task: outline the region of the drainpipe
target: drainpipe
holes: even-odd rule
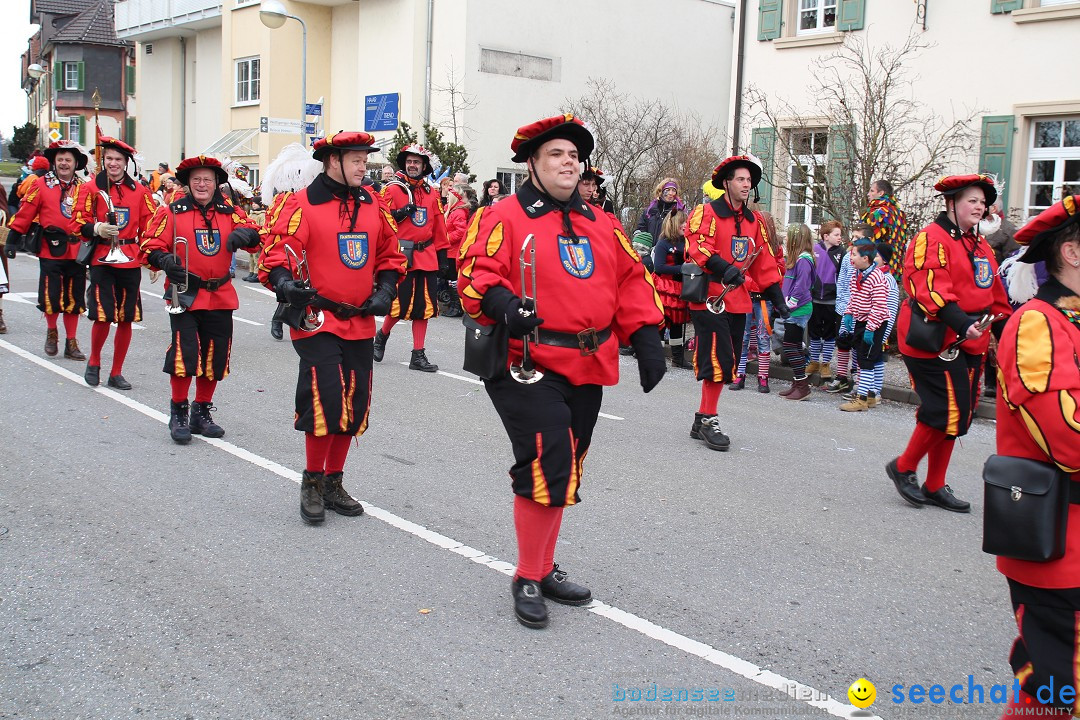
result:
[[[738,145],[741,132],[743,86],[745,46],[744,41],[746,20],[747,0],[741,0],[740,4],[739,21],[736,38],[737,44],[736,81],[734,100],[735,104],[733,122],[732,147],[731,155],[739,155]]]
[[[425,124],[430,124],[431,102],[432,72],[433,19],[434,5],[434,0],[428,0],[427,7],[426,55],[426,74],[423,118]]]
[[[181,35],[180,40],[181,71],[180,84],[180,104],[181,108],[180,117],[180,151],[179,155],[181,160],[186,159],[186,117],[188,110],[186,106],[186,38]]]

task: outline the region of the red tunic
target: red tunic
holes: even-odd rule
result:
[[[781,282],[782,277],[773,258],[760,222],[752,212],[744,206],[736,213],[723,197],[717,200],[695,207],[683,230],[687,240],[687,258],[704,268],[712,254],[717,254],[727,262],[739,266],[761,245],[765,246],[759,255],[744,271],[748,280],[752,281],[758,292],[763,292],[773,285]],[[749,313],[752,309],[747,284],[743,284],[730,290],[723,300],[728,313]],[[719,295],[725,289],[722,283],[710,281],[709,296]],[[705,303],[690,303],[691,310],[705,310]]]
[[[74,220],[74,204],[80,182],[78,177],[73,178],[72,184],[65,185],[51,172],[42,177],[31,176],[34,180],[27,192],[23,197],[17,212],[10,222],[9,227],[20,233],[25,233],[36,219],[42,228],[60,227],[72,234],[79,233],[79,227]],[[64,255],[58,257],[51,254],[43,247],[40,258],[56,260],[75,260],[80,243],[76,240],[69,243]],[[46,241],[43,237],[43,246]]]
[[[120,183],[107,183],[107,175],[101,171],[92,181],[83,183],[79,187],[75,202],[75,221],[82,229],[83,237],[91,236],[95,222],[106,222],[107,204],[100,195],[108,184],[110,198],[116,211],[120,245],[136,244],[147,223],[156,211],[156,205],[149,190],[126,175]],[[124,253],[133,259],[129,262],[107,265],[119,269],[140,268],[139,251],[137,247],[124,247]],[[109,244],[99,244],[93,255],[92,265],[101,265],[100,260],[109,252]]]
[[[482,312],[481,301],[487,290],[499,285],[518,295],[522,294],[519,260],[523,240],[532,233],[535,245],[536,289],[531,293],[536,299],[538,316],[544,320],[541,329],[574,334],[590,328],[600,331],[610,328],[616,337],[602,343],[595,354],[584,356],[579,349],[540,344],[530,346],[530,354],[538,368],[549,369],[566,377],[572,385],[615,385],[618,381],[619,365],[618,344],[627,344],[631,334],[645,325],[660,326],[664,313],[650,277],[627,238],[600,210],[578,202],[568,214],[577,242],[565,234],[562,214],[528,182],[511,199],[477,210],[464,241],[458,286],[465,312],[484,325],[495,322]],[[510,339],[510,363],[521,362],[521,340]]]
[[[1052,279],[1039,290],[1038,296],[1017,310],[1007,323],[998,345],[998,376],[1001,389],[997,399],[997,453],[1055,463],[1061,470],[1070,473],[1072,481],[1080,481],[1080,369],[1076,359],[1076,348],[1080,346],[1080,327],[1070,321],[1051,301],[1070,309],[1080,317],[1080,299]],[[1060,560],[1046,562],[1031,562],[999,557],[996,566],[1006,576],[1030,586],[1055,589],[1080,587],[1080,505],[1070,504],[1066,552]]]
[[[439,269],[437,251],[449,249],[450,245],[447,235],[446,224],[441,211],[439,194],[428,186],[426,182],[411,183],[407,177],[398,172],[398,180],[410,185],[414,203],[418,209],[410,216],[396,226],[397,235],[400,240],[418,242],[433,241],[432,245],[421,251],[414,252],[412,264],[407,270],[435,271]],[[391,210],[401,208],[409,204],[409,196],[399,184],[387,184],[383,192],[383,199]]]
[[[969,234],[961,237],[959,229],[942,213],[935,222],[923,229],[910,243],[903,262],[903,284],[908,294],[929,318],[938,319],[941,312],[951,305],[973,316],[986,311],[1010,315],[1012,311],[1004,286],[997,276],[998,268],[993,250],[982,236]],[[935,357],[938,353],[919,350],[907,344],[906,339],[912,313],[910,303],[904,301],[900,308],[897,329],[901,353],[910,357],[927,359]],[[965,341],[959,349],[974,356],[984,354],[989,346],[990,332],[985,332],[978,339]],[[953,329],[946,326],[944,345],[951,343],[958,337]]]
[[[234,207],[224,199],[211,204],[207,211],[205,220],[191,199],[186,197],[172,204],[159,207],[147,226],[141,245],[141,260],[148,265],[149,253],[159,250],[169,253],[173,252],[174,237],[186,238],[189,244],[186,253],[182,248],[177,254],[190,272],[205,280],[228,277],[232,256],[225,247],[228,236],[236,227],[247,227],[258,230],[258,226],[239,208]],[[227,282],[215,291],[201,288],[189,310],[236,310],[239,306],[238,297],[232,282]],[[164,285],[167,292],[172,285],[167,278]],[[207,225],[213,228],[212,234]]]
[[[306,250],[311,283],[325,299],[359,307],[372,295],[376,275],[388,269],[404,276],[404,257],[400,252],[393,222],[388,210],[379,197],[370,193],[367,188],[360,188],[358,206],[350,200],[346,210],[324,183],[325,175],[319,175],[309,187],[296,193],[284,193],[267,214],[268,223],[259,270],[260,280],[269,287],[269,272],[278,267],[293,270],[285,250],[286,244],[301,258]],[[342,320],[326,310],[322,327],[313,333],[329,332],[347,340],[369,339],[375,336],[375,322],[373,317],[356,316]],[[312,333],[291,329],[292,340],[310,337]],[[355,223],[350,222],[356,208]]]

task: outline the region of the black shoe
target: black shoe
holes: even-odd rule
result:
[[[110,376],[106,384],[110,387],[121,390],[132,390],[132,385],[120,374]]]
[[[946,484],[934,493],[927,490],[924,483],[921,488],[921,492],[928,504],[933,504],[953,512],[962,513],[970,513],[970,503],[956,498],[950,486]]]
[[[714,415],[703,419],[700,429],[700,436],[702,440],[710,449],[718,451],[727,451],[730,446],[730,439],[724,434],[720,430],[717,416]]]
[[[314,473],[305,470],[302,475],[300,512],[303,519],[310,524],[317,524],[325,521],[325,510],[323,496],[324,475],[320,472]]]
[[[178,444],[186,444],[191,441],[192,435],[189,426],[189,404],[186,400],[180,403],[173,401],[170,404],[170,417],[168,426],[172,440]]]
[[[745,388],[746,380],[746,376],[741,374],[735,382],[729,383],[728,388],[734,391],[741,390]]]
[[[410,370],[417,370],[419,371],[433,373],[438,371],[438,366],[429,362],[426,356],[425,351],[422,347],[421,349],[414,349],[412,352],[411,360],[408,366]]]
[[[279,320],[272,320],[270,326],[270,333],[273,338],[277,340],[283,340],[283,323]]]
[[[250,272],[245,276],[241,279],[245,282],[250,282],[255,283],[259,282],[258,275],[254,272]]]
[[[701,430],[702,422],[709,417],[707,414],[701,413],[695,413],[695,417],[689,434],[691,439],[701,439],[700,430]]]
[[[212,418],[210,412],[217,409],[211,403],[193,402],[190,409],[190,429],[192,433],[203,435],[204,437],[215,438],[223,437],[225,433],[224,429],[215,423]]]
[[[987,385],[984,389],[983,396],[987,398],[996,398],[996,385]]]
[[[374,338],[374,345],[373,358],[375,362],[382,362],[385,352],[386,343],[388,339],[388,335],[383,334],[381,330],[378,330]]]
[[[100,366],[94,366],[88,364],[84,373],[84,379],[87,384],[93,387],[97,387],[100,382]]]
[[[770,387],[768,382],[768,378],[759,378],[758,387],[758,392],[761,393],[766,394],[770,393]]]
[[[343,476],[342,472],[326,474],[323,492],[323,500],[325,508],[346,516],[357,516],[362,515],[364,511],[363,506],[345,491],[342,484]]]
[[[521,624],[531,628],[545,628],[548,624],[548,616],[546,604],[543,599],[539,583],[525,578],[517,578],[512,581],[512,593],[515,615]]]
[[[623,356],[634,356],[635,352],[632,346],[620,346],[619,350],[619,354]]]
[[[917,477],[916,472],[900,472],[897,467],[898,458],[894,458],[886,466],[887,475],[894,483],[898,492],[903,499],[912,505],[918,507],[927,504],[928,500],[920,488]]]
[[[551,572],[540,581],[541,592],[544,597],[565,605],[578,606],[589,604],[592,600],[591,591],[586,587],[566,580],[568,574],[559,569],[558,565],[554,564]]]

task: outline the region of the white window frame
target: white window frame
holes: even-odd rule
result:
[[[1032,117],[1027,147],[1028,155],[1026,163],[1027,167],[1024,190],[1024,217],[1029,218],[1045,209],[1045,207],[1032,205],[1032,189],[1034,184],[1045,185],[1045,181],[1034,182],[1033,177],[1034,162],[1055,160],[1055,170],[1052,182],[1052,203],[1060,202],[1065,181],[1064,174],[1066,160],[1080,160],[1080,147],[1064,147],[1064,122],[1069,121],[1080,121],[1080,115]],[[1036,125],[1041,122],[1062,122],[1061,146],[1048,148],[1035,148]]]
[[[244,106],[259,105],[261,96],[261,65],[260,56],[251,56],[234,60],[233,86],[234,90],[234,106]],[[245,83],[247,94],[246,99],[241,99],[241,82]],[[240,75],[242,66],[247,68],[247,79],[242,81]],[[254,84],[254,92],[251,91]],[[252,73],[253,68],[257,71]]]
[[[795,9],[796,15],[795,22],[796,36],[810,35],[824,33],[837,32],[836,24],[839,11],[839,0],[798,0],[798,5]],[[802,13],[815,10],[817,17],[816,27],[805,29],[801,27]],[[833,26],[824,26],[826,10],[831,7],[833,14]]]
[[[787,180],[789,188],[792,184],[792,169],[797,165],[809,168],[808,176],[821,181],[805,184],[806,188],[818,187],[823,193],[825,184],[824,177],[828,167],[828,130],[824,128],[802,128],[788,130],[788,157]],[[786,226],[795,223],[804,223],[815,232],[824,220],[824,209],[820,204],[816,203],[808,190],[804,195],[805,202],[799,203],[793,202],[793,192],[789,189],[786,194],[783,218]],[[825,135],[825,152],[820,154],[796,154],[794,146],[796,137],[804,134]],[[792,208],[802,208],[802,218],[791,218]],[[819,216],[818,222],[813,222],[815,209]],[[814,144],[811,138],[811,149]]]
[[[500,187],[500,195],[514,195],[521,186],[528,178],[528,174],[519,170],[501,168],[497,170],[495,178],[499,181]]]
[[[63,78],[63,89],[66,91],[75,91],[79,90],[78,75],[78,62],[62,62]]]
[[[67,116],[61,121],[66,125],[66,129],[63,134],[66,139],[76,142],[80,142],[81,130],[80,123],[82,119],[78,116]]]
[[[259,0],[235,0],[234,9],[237,9],[257,4],[259,3]]]

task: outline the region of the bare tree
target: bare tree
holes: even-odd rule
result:
[[[479,105],[475,96],[465,93],[462,89],[462,79],[456,73],[452,58],[447,72],[445,85],[432,85],[432,91],[447,96],[445,120],[432,125],[445,132],[449,132],[452,138],[452,142],[459,145],[464,145],[464,140],[472,135],[472,130],[464,125],[464,116],[470,110],[474,109]]]
[[[931,186],[935,179],[961,162],[968,162],[978,145],[977,117],[983,113],[976,109],[953,109],[953,118],[938,117],[916,94],[917,76],[910,71],[909,62],[932,45],[913,33],[899,46],[870,47],[861,33],[850,33],[837,51],[814,62],[812,76],[817,80],[807,89],[815,104],[808,113],[753,86],[748,91],[748,105],[759,123],[774,129],[777,139],[773,159],[780,171],[772,174],[773,185],[782,192],[821,208],[826,215],[846,222],[859,217],[872,181],[887,178],[901,198],[911,227],[920,227],[931,219],[935,205]],[[820,148],[812,147],[811,131],[827,132],[828,167],[816,169],[801,161],[800,155],[817,155]]]

